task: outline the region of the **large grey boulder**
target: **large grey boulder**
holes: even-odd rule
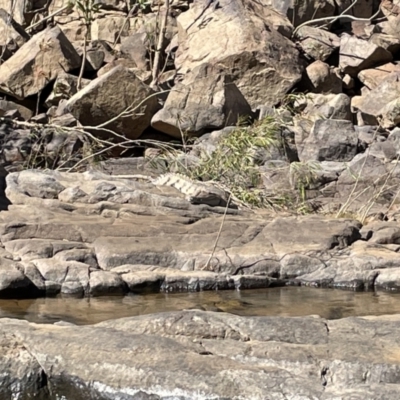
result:
[[[351,161],[356,154],[358,141],[358,135],[350,121],[342,120],[317,120],[314,125],[309,136],[302,144],[302,150],[299,155],[300,161],[307,161],[311,160],[322,161]]]

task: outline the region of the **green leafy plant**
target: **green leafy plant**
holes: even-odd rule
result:
[[[270,205],[264,191],[259,188],[261,177],[254,154],[259,149],[266,149],[279,145],[279,126],[274,118],[268,117],[250,127],[243,126],[243,120],[239,121],[237,128],[222,138],[217,145],[214,151],[210,154],[202,153],[197,164],[187,164],[184,157],[179,157],[178,152],[164,154],[163,158],[167,161],[169,169],[182,173],[195,180],[204,181],[212,181],[225,187],[238,199],[249,206],[261,207]],[[180,155],[185,154],[181,150]],[[185,144],[185,148],[190,145]],[[183,162],[178,160],[183,158]]]

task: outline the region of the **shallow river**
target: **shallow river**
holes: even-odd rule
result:
[[[242,291],[229,291],[139,295],[120,297],[107,297],[78,299],[74,298],[44,298],[29,300],[0,300],[0,317],[8,317],[19,318],[39,323],[50,323],[62,320],[78,324],[92,324],[109,319],[159,312],[197,308],[214,311],[222,311],[240,315],[255,316],[294,316],[317,315],[330,319],[335,319],[351,316],[376,315],[400,313],[400,293],[375,292],[356,292],[328,289],[321,289],[297,287],[276,288]]]

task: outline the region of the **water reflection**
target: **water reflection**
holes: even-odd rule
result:
[[[53,323],[61,320],[78,324],[93,324],[109,319],[160,312],[196,308],[213,311],[228,312],[239,315],[252,316],[293,316],[316,315],[330,319],[334,319],[352,316],[393,314],[400,313],[400,293],[374,292],[356,292],[328,289],[321,289],[298,287],[277,288],[241,291],[228,291],[164,294],[166,293],[119,297],[106,297],[86,299],[64,298],[50,298],[15,300],[0,300],[0,317],[8,317],[25,319],[32,322],[43,323]]]

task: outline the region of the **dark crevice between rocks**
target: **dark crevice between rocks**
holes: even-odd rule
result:
[[[327,385],[327,381],[326,376],[329,370],[329,368],[324,366],[321,371],[320,373],[320,377],[321,381],[323,387],[326,387]]]

